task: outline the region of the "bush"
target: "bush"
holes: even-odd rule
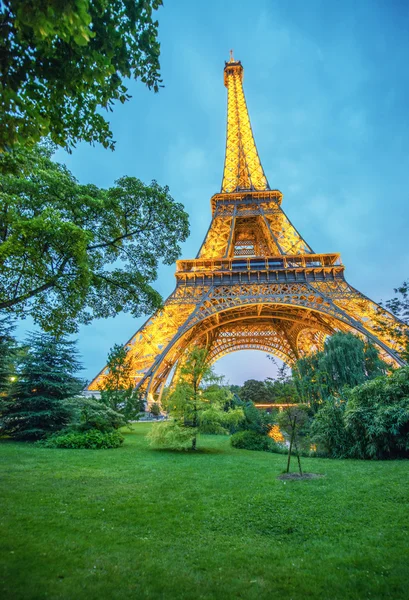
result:
[[[349,434],[346,429],[344,419],[346,402],[332,397],[326,400],[316,414],[311,426],[311,441],[318,445],[319,451],[332,458],[344,458],[348,456],[352,442]]]
[[[51,436],[47,440],[40,442],[40,445],[51,448],[84,449],[102,449],[117,448],[121,446],[124,440],[123,436],[118,431],[102,432],[96,429],[91,429],[85,432],[75,431],[69,431]]]
[[[186,426],[182,427],[174,420],[169,420],[169,421],[153,424],[147,436],[148,439],[151,446],[176,450],[186,450],[192,447],[192,441],[196,433],[196,428]]]
[[[126,424],[125,420],[122,414],[118,412],[101,402],[93,398],[78,397],[67,401],[72,411],[73,416],[71,420],[70,429],[74,431],[85,432],[91,430],[97,430],[104,433],[115,431]]]
[[[238,431],[253,431],[262,435],[267,435],[275,421],[275,413],[267,413],[267,411],[258,409],[252,402],[246,402],[239,405],[242,409],[244,416],[244,420],[242,417],[238,423],[232,423],[229,427],[230,433],[234,433]]]
[[[269,451],[271,447],[275,442],[266,436],[256,432],[247,430],[238,432],[232,435],[230,439],[231,444],[234,448],[251,450],[258,451]]]
[[[231,408],[227,411],[214,404],[207,409],[202,411],[199,417],[199,422],[200,432],[204,434],[227,435],[232,429],[235,430],[244,418],[243,410],[240,408]]]
[[[349,454],[352,458],[375,459],[385,459],[409,457],[409,366],[397,370],[390,377],[384,376],[368,382],[351,390],[345,414],[345,421],[346,429],[351,438],[352,442]]]
[[[343,401],[331,397],[318,411],[311,428],[312,440],[329,456],[335,458],[386,459],[409,457],[409,366],[397,370],[390,376],[382,376],[344,392]]]

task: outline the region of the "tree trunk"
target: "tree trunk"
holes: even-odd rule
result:
[[[288,456],[287,468],[286,473],[289,473],[291,457],[291,453],[295,435],[296,423],[296,417],[294,417],[294,420],[292,424],[292,429],[290,443],[289,449]]]
[[[195,400],[194,405],[193,420],[194,436],[192,440],[192,450],[196,450],[196,444],[197,438],[196,434],[197,428],[197,412],[196,393],[196,389],[195,392]]]
[[[300,457],[297,444],[295,441],[295,446],[296,452],[298,463],[300,475],[303,475],[303,473],[302,471]]]

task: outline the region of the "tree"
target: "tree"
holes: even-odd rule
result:
[[[144,410],[144,403],[139,393],[135,388],[135,384],[133,376],[133,370],[128,355],[129,350],[121,345],[116,344],[110,351],[108,355],[106,370],[104,376],[103,387],[101,387],[101,402],[115,411],[121,413],[126,423],[139,418],[139,414]]]
[[[318,352],[298,360],[295,365],[293,371],[298,392],[302,399],[310,404],[315,413],[325,400],[333,396],[338,397],[345,388],[352,388],[366,381],[384,374],[388,371],[388,365],[380,359],[377,349],[369,342],[364,341],[350,333],[337,333],[327,339],[323,352]]]
[[[240,408],[225,410],[227,401],[231,396],[231,392],[225,387],[210,385],[215,383],[217,378],[208,362],[206,349],[193,348],[180,368],[179,375],[174,391],[170,393],[168,400],[168,408],[171,419],[167,422],[153,426],[149,435],[152,444],[169,448],[180,449],[189,447],[195,451],[197,447],[197,433],[228,433],[231,427],[238,424],[243,418],[243,412]]]
[[[2,195],[0,202],[0,310],[24,318],[28,313],[44,330],[55,333],[76,331],[79,323],[88,323],[94,318],[104,318],[128,311],[135,317],[155,311],[162,304],[161,296],[149,285],[156,279],[159,260],[172,265],[180,253],[179,242],[184,241],[189,234],[188,217],[181,204],[174,202],[166,186],[162,187],[156,182],[146,185],[136,178],[122,177],[109,190],[102,190],[92,185],[80,185],[66,167],[51,160],[52,148],[41,146],[30,151],[24,150],[1,156],[0,164],[7,173],[0,176]]]
[[[240,397],[243,401],[248,402],[253,402],[254,404],[261,403],[267,403],[269,400],[269,396],[264,382],[252,379],[245,381],[241,389]]]
[[[118,430],[126,424],[122,413],[117,411],[96,399],[92,398],[76,397],[67,400],[67,406],[73,411],[70,417],[69,430],[72,431],[87,432],[91,430],[97,430],[103,433],[107,433]]]
[[[275,414],[269,413],[266,411],[258,408],[251,402],[245,402],[241,407],[243,411],[244,417],[243,421],[236,427],[240,430],[247,430],[252,431],[260,435],[266,436],[270,433],[271,428],[275,421]]]
[[[396,341],[402,348],[399,352],[403,360],[409,363],[409,280],[404,282],[400,287],[394,289],[396,296],[385,303],[387,309],[398,319],[403,323],[399,327],[395,320],[392,324],[381,316],[379,316],[379,329],[388,335],[391,339]]]
[[[150,411],[151,413],[154,417],[158,418],[161,413],[160,405],[156,402],[153,402],[150,407]]]
[[[72,416],[72,410],[65,400],[79,394],[83,387],[83,382],[75,375],[81,367],[75,346],[76,342],[60,338],[44,333],[31,333],[27,341],[27,351],[23,357],[21,362],[17,380],[10,394],[10,398],[3,403],[1,418],[3,431],[16,439],[25,440],[37,440],[62,429],[68,425]]]
[[[287,434],[289,438],[288,457],[287,462],[286,473],[289,473],[290,469],[290,465],[293,447],[294,447],[297,458],[300,475],[303,475],[302,471],[300,455],[299,451],[308,427],[309,421],[307,411],[307,407],[299,405],[301,406],[286,407],[283,411],[279,413],[277,419],[280,430]]]
[[[18,353],[18,346],[13,336],[14,324],[10,319],[4,317],[0,319],[0,397],[7,397],[9,391],[16,377],[16,364]]]
[[[316,444],[320,451],[332,458],[345,458],[349,456],[352,440],[345,427],[345,411],[347,404],[348,392],[342,398],[336,397],[330,397],[325,400],[315,415],[311,425],[311,441]]]
[[[158,22],[154,18],[154,12],[162,4],[162,0],[64,0],[35,0],[4,0],[0,5],[0,23],[2,33],[0,47],[2,114],[0,132],[0,152],[22,144],[28,146],[49,135],[55,144],[70,148],[78,141],[97,142],[113,149],[114,145],[108,123],[101,114],[100,108],[111,111],[116,100],[122,103],[130,99],[123,79],[132,77],[139,79],[157,93],[161,82],[159,68]]]

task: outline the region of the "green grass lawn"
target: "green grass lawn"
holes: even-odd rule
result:
[[[286,456],[232,449],[226,437],[204,436],[199,441],[200,452],[193,454],[151,450],[144,437],[150,424],[136,424],[134,433],[127,434],[123,448],[115,450],[56,450],[4,441],[0,445],[1,558],[0,571],[0,597],[26,599],[60,598],[69,599],[164,598],[209,599],[218,598],[349,599],[409,598],[409,461],[380,462],[340,461],[324,459],[302,459],[306,470],[326,475],[320,479],[284,482],[276,479],[285,467]]]

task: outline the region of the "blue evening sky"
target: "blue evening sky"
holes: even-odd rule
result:
[[[408,221],[409,153],[409,3],[404,0],[331,0],[237,0],[167,1],[158,13],[161,48],[161,69],[165,87],[155,95],[138,82],[130,82],[131,101],[117,107],[109,117],[116,142],[115,152],[81,143],[71,156],[60,150],[56,159],[64,161],[80,181],[108,187],[122,175],[136,176],[148,183],[152,178],[169,185],[173,197],[184,204],[190,216],[191,236],[183,247],[183,257],[194,258],[210,222],[210,196],[220,190],[225,148],[226,90],[223,85],[223,68],[231,47],[245,68],[244,88],[258,150],[271,187],[280,189],[284,193],[283,208],[315,252],[341,252],[348,281],[376,301],[391,297],[394,288],[409,276]],[[103,367],[108,350],[115,343],[125,343],[143,322],[123,313],[114,319],[100,320],[80,329],[79,346],[89,380]],[[233,353],[216,363],[217,370],[225,374],[232,384],[275,375],[272,364],[261,351]],[[165,298],[174,286],[174,267],[162,267],[156,287]]]

